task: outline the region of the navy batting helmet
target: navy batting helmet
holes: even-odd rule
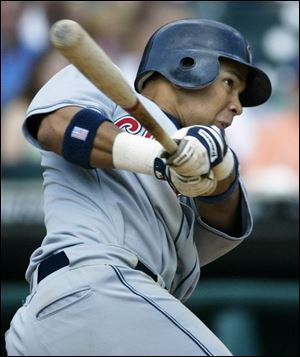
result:
[[[149,40],[144,51],[135,81],[135,89],[140,93],[146,80],[154,73],[158,72],[174,84],[180,87],[188,89],[200,89],[205,87],[212,83],[217,77],[219,73],[219,58],[227,58],[246,66],[249,71],[246,88],[244,92],[240,95],[240,99],[242,106],[247,107],[256,106],[262,104],[270,97],[272,89],[270,81],[268,77],[263,71],[252,65],[252,61],[250,48],[247,42],[239,32],[233,28],[222,23],[210,20],[198,19],[186,19],[175,21],[165,25],[156,31]]]

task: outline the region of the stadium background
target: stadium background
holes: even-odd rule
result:
[[[263,67],[271,77],[274,89],[272,97],[269,102],[261,107],[244,110],[243,116],[237,118],[228,132],[228,140],[240,157],[243,176],[248,188],[255,224],[251,238],[232,252],[203,268],[199,285],[187,304],[228,346],[235,355],[278,356],[299,356],[298,341],[298,292],[299,140],[299,107],[298,102],[299,52],[299,1],[78,1],[2,1],[1,6],[1,242],[2,285],[1,294],[1,355],[5,355],[3,336],[9,325],[9,321],[27,293],[28,289],[24,276],[30,254],[40,243],[45,233],[43,222],[41,171],[39,165],[39,155],[23,138],[20,129],[26,109],[34,94],[54,73],[67,64],[64,58],[49,46],[48,29],[56,21],[63,18],[69,18],[80,22],[99,43],[121,69],[128,80],[132,84],[146,40],[153,31],[164,23],[176,19],[196,16],[222,21],[240,30],[251,43],[255,62]]]

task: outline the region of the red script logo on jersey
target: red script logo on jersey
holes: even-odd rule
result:
[[[131,134],[137,135],[141,135],[147,138],[151,138],[152,139],[153,137],[136,119],[130,116],[125,116],[116,120],[114,123],[116,125],[121,129],[123,129],[127,132]]]

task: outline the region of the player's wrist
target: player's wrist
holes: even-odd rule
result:
[[[229,147],[222,161],[217,165],[213,168],[213,170],[214,174],[218,181],[221,181],[229,177],[234,171],[235,165],[235,161],[234,156],[232,151]]]
[[[218,179],[217,185],[215,190],[212,194],[207,197],[198,197],[199,200],[206,203],[219,203],[224,201],[228,198],[238,189],[240,181],[239,169],[239,165],[237,157],[233,151],[230,152],[232,152],[233,162],[234,162],[232,170],[229,175],[221,180]]]
[[[113,144],[112,151],[112,156],[113,164],[114,168],[118,169],[125,170],[132,172],[145,174],[150,175],[154,175],[154,160],[159,154],[163,147],[155,140],[150,139],[135,135],[130,134],[125,132],[122,132],[116,136]]]

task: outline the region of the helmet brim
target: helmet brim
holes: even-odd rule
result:
[[[245,66],[249,68],[249,73],[247,78],[247,82],[246,89],[241,93],[240,98],[241,103],[243,107],[252,107],[260,105],[266,102],[270,98],[272,91],[272,86],[269,77],[261,70],[253,66],[245,64]]]

